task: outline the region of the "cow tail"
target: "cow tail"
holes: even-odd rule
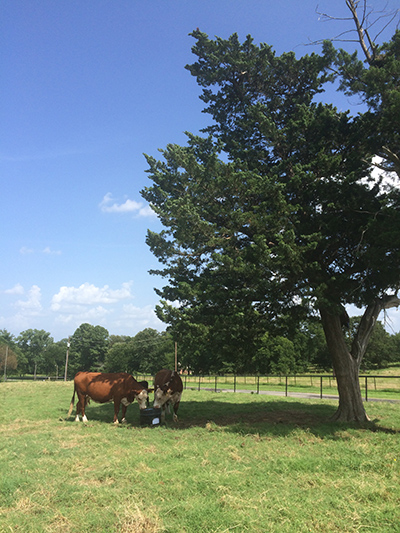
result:
[[[68,418],[71,414],[74,406],[75,398],[75,391],[76,393],[75,384],[74,386],[74,391],[71,401],[69,410],[67,416]]]

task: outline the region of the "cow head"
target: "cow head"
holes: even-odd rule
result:
[[[167,383],[161,387],[159,386],[155,389],[154,396],[154,400],[153,407],[155,408],[159,408],[163,406],[164,404],[170,400],[173,393],[173,390],[169,388],[169,383]]]
[[[142,389],[136,394],[136,398],[138,402],[140,410],[145,409],[146,409],[148,404],[148,390],[146,389]]]

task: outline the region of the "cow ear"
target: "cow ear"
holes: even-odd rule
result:
[[[154,392],[154,388],[148,388],[147,391],[149,393],[153,393]]]

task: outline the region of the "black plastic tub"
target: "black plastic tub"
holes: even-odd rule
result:
[[[161,423],[161,408],[148,408],[140,410],[140,425],[143,426],[152,426],[150,427],[159,426]]]

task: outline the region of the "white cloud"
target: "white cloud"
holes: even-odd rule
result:
[[[395,172],[387,172],[378,167],[383,164],[384,160],[377,156],[372,159],[373,167],[369,177],[361,179],[361,182],[368,185],[370,188],[374,187],[378,180],[381,180],[380,187],[381,192],[390,192],[394,188],[399,188],[399,178]]]
[[[134,334],[148,327],[160,330],[165,329],[165,325],[155,316],[154,306],[148,305],[141,308],[125,302],[133,298],[132,291],[132,282],[125,282],[117,289],[111,289],[107,284],[103,287],[98,287],[93,284],[85,283],[77,287],[61,287],[58,293],[53,296],[51,303],[51,309],[54,315],[54,322],[60,326],[63,331],[67,329],[72,332],[83,323],[100,324],[114,334]]]
[[[41,289],[36,285],[34,285],[26,292],[22,285],[18,283],[11,289],[3,291],[3,293],[11,297],[16,296],[26,295],[25,299],[19,299],[13,303],[10,304],[9,312],[0,317],[0,321],[3,328],[10,330],[16,335],[20,332],[28,328],[42,328],[40,324],[43,318],[43,307],[41,302],[42,298]],[[12,309],[16,309],[14,313],[10,312]],[[2,312],[7,310],[3,307]]]
[[[107,284],[103,287],[97,287],[87,282],[77,287],[68,287],[64,286],[60,288],[59,292],[52,297],[51,310],[61,312],[68,310],[89,306],[113,304],[125,299],[132,298],[131,289],[132,282],[123,283],[120,289],[112,290]]]
[[[69,325],[73,326],[75,330],[81,323],[103,323],[108,315],[112,313],[112,311],[108,310],[102,306],[96,306],[96,307],[84,309],[81,309],[77,312],[66,313],[57,315],[55,321],[60,324]]]
[[[133,325],[139,330],[141,330],[149,327],[156,329],[165,329],[165,324],[158,319],[155,313],[154,306],[150,305],[141,308],[133,305],[134,304],[124,305],[119,319],[116,321],[116,325],[124,329]]]
[[[20,254],[25,255],[30,254],[34,252],[34,250],[27,247],[22,247],[20,250]]]
[[[62,252],[58,250],[53,250],[48,246],[39,252],[48,255],[61,255]],[[20,254],[25,255],[36,253],[37,253],[37,250],[23,246],[20,250]]]
[[[133,200],[127,199],[122,203],[117,203],[113,198],[111,193],[107,193],[103,198],[99,206],[102,212],[107,213],[133,213],[141,217],[145,217],[156,216],[154,212],[149,205],[138,202]]]
[[[33,285],[29,291],[26,300],[18,300],[14,305],[19,309],[21,314],[26,315],[34,316],[38,314],[42,310],[41,299],[41,289],[37,285]]]
[[[61,255],[62,252],[60,251],[51,250],[49,246],[47,246],[41,251],[45,254],[52,255]]]
[[[23,286],[19,283],[18,282],[15,286],[10,289],[4,290],[5,294],[14,295],[21,295],[25,293]]]

